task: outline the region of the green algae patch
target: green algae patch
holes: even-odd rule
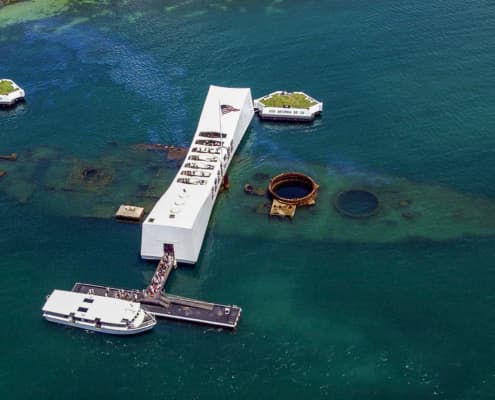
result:
[[[5,26],[14,24],[40,20],[60,14],[69,10],[73,7],[81,6],[81,4],[89,4],[108,5],[108,1],[81,0],[77,1],[73,0],[33,0],[31,1],[23,1],[14,3],[0,8],[0,26]]]
[[[4,26],[12,24],[38,20],[58,14],[66,10],[70,4],[70,0],[40,0],[36,1],[23,1],[9,5],[0,9],[0,25]]]
[[[262,99],[258,100],[265,106],[270,107],[281,107],[279,108],[288,107],[295,108],[308,109],[312,106],[318,104],[311,100],[305,95],[301,93],[285,93],[283,94],[274,94],[267,98]]]
[[[10,81],[2,80],[0,80],[0,95],[7,95],[17,90]]]

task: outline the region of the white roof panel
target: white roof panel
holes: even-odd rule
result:
[[[200,132],[221,132],[227,136],[221,140],[226,147],[233,138],[240,117],[243,112],[229,112],[222,115],[221,108],[223,104],[240,110],[248,103],[252,109],[251,100],[251,93],[249,88],[225,88],[211,85],[201,113],[197,129],[191,145],[181,168],[168,189],[155,205],[145,223],[152,217],[154,225],[162,225],[191,229],[206,197],[211,195],[211,191],[220,168],[221,161],[225,153],[225,149],[219,148],[221,154],[205,154],[205,156],[216,156],[219,161],[207,163],[215,167],[210,170],[203,170],[210,173],[210,177],[197,177],[208,182],[203,185],[194,185],[176,182],[178,178],[184,177],[181,172],[188,169],[185,164],[189,162],[194,162],[198,164],[205,164],[200,161],[190,161],[189,156],[194,153],[196,139],[207,139],[199,135]],[[170,213],[174,213],[174,218],[170,218]]]
[[[122,319],[131,320],[140,309],[140,304],[110,297],[92,295],[60,290],[55,289],[50,295],[42,309],[45,312],[52,312],[69,316],[72,312],[77,317],[92,320],[99,318],[102,322],[111,323],[122,323]],[[87,311],[82,310],[87,309]]]

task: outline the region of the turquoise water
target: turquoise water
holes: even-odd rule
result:
[[[0,9],[0,76],[12,78],[27,91],[28,102],[12,111],[0,111],[0,154],[18,153],[16,163],[0,162],[0,169],[9,173],[0,180],[0,278],[1,321],[0,394],[3,398],[179,398],[222,398],[443,399],[492,399],[495,395],[495,297],[494,236],[493,213],[487,205],[483,221],[468,221],[483,228],[467,237],[460,232],[447,241],[414,234],[414,222],[409,222],[410,240],[340,240],[324,235],[336,225],[323,219],[315,236],[303,224],[323,216],[329,201],[329,176],[358,179],[370,186],[400,178],[420,195],[430,186],[449,196],[467,196],[462,205],[476,206],[495,201],[494,177],[495,119],[495,7],[490,2],[458,1],[257,1],[193,2],[52,2],[42,11],[29,2]],[[151,333],[133,338],[117,338],[57,327],[41,320],[40,311],[45,295],[54,288],[69,289],[76,280],[125,287],[143,287],[156,266],[139,260],[140,226],[116,223],[107,212],[123,202],[140,203],[135,193],[155,194],[167,186],[178,166],[156,154],[136,155],[132,146],[143,142],[189,146],[208,87],[212,84],[251,87],[255,98],[277,89],[303,90],[326,103],[323,116],[310,125],[281,125],[254,120],[230,169],[231,190],[218,199],[197,266],[178,268],[167,287],[171,293],[242,306],[244,312],[238,329],[232,332],[164,321]],[[268,221],[266,216],[255,214],[242,189],[246,181],[258,186],[254,173],[274,173],[290,169],[307,172],[322,184],[320,200],[314,209],[297,211],[294,221]],[[106,167],[100,186],[83,186],[70,171],[91,163]],[[133,187],[151,175],[157,178],[145,188]],[[340,230],[355,230],[354,222],[343,220]],[[428,202],[433,214],[445,199]],[[386,238],[391,225],[383,224],[378,232]]]

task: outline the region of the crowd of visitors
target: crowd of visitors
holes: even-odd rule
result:
[[[173,266],[173,258],[170,254],[166,253],[161,259],[158,265],[154,275],[150,282],[148,286],[144,291],[145,295],[153,297],[157,296],[162,290],[165,284],[167,278],[170,271]]]

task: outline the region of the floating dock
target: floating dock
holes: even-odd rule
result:
[[[147,288],[141,290],[116,288],[78,282],[72,287],[73,292],[116,298],[140,303],[144,310],[157,317],[186,321],[232,329],[236,328],[241,314],[242,309],[234,305],[225,305],[207,302],[165,293],[164,288],[172,270],[176,268],[177,264],[175,258],[173,246],[165,244],[163,255]]]
[[[138,222],[143,218],[144,212],[144,208],[130,205],[121,205],[117,211],[115,215],[116,218],[121,220],[125,220],[129,221]]]
[[[232,329],[236,328],[242,311],[239,307],[232,305],[223,305],[196,300],[184,297],[167,294],[162,294],[154,298],[144,296],[142,290],[122,289],[91,284],[81,283],[76,283],[72,289],[73,292],[126,299],[133,299],[133,301],[139,302],[144,310],[158,317],[186,321]]]
[[[193,140],[184,162],[172,183],[156,204],[142,225],[141,250],[141,257],[145,259],[161,259],[164,244],[170,244],[174,246],[177,259],[180,262],[193,264],[197,262],[212,209],[233,156],[247,129],[254,114],[251,92],[249,88],[231,88],[210,86]]]

